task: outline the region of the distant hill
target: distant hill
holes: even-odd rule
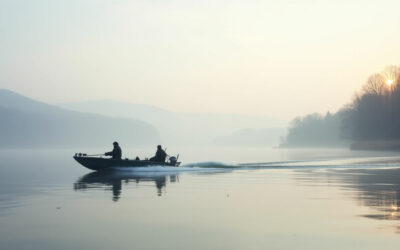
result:
[[[147,123],[131,119],[121,118],[111,118],[105,116],[78,112],[67,110],[31,99],[5,89],[0,89],[0,147],[69,147],[74,146],[78,147],[99,146],[109,146],[115,140],[119,141],[121,145],[125,146],[132,145],[144,145],[155,144],[159,142],[159,135],[157,130]]]
[[[214,144],[216,139],[224,136],[228,136],[236,131],[249,128],[263,129],[265,128],[286,127],[286,122],[276,119],[270,117],[232,114],[204,113],[177,113],[168,111],[164,109],[149,105],[119,102],[110,100],[98,100],[85,102],[60,104],[61,107],[72,110],[87,112],[117,117],[132,118],[138,119],[149,123],[156,127],[160,132],[162,140],[167,143],[196,145],[197,144]],[[275,144],[279,143],[278,139]]]

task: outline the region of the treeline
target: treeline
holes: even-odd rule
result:
[[[400,140],[400,67],[396,66],[390,66],[381,72],[370,76],[360,92],[349,105],[347,105],[336,113],[332,114],[328,112],[325,116],[318,114],[313,114],[294,119],[290,125],[287,137],[283,141],[281,146],[293,147],[306,146],[343,146],[348,145],[354,142],[360,143],[378,141],[391,141]]]
[[[328,112],[325,116],[317,113],[312,114],[302,117],[295,118],[290,124],[289,131],[287,136],[282,143],[281,146],[288,147],[301,147],[306,146],[311,147],[316,146],[323,146],[327,147],[332,146],[345,146],[347,142],[341,134],[341,128],[345,110],[334,114]]]

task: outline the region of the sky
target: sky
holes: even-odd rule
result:
[[[394,0],[369,1],[349,0],[284,0],[280,1],[236,0],[107,0],[34,0],[0,0],[0,88],[5,88],[44,102],[57,103],[105,99],[155,105],[175,112],[206,112],[260,115],[289,120],[299,115],[315,112],[336,111],[351,101],[369,76],[384,69],[387,65],[398,65],[400,56],[400,14],[400,1]]]

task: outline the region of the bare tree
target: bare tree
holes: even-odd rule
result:
[[[381,72],[382,76],[387,80],[392,80],[394,83],[397,82],[398,79],[400,75],[400,68],[398,66],[390,65],[392,66],[388,66]]]
[[[363,87],[363,91],[368,94],[374,95],[378,95],[379,96],[384,94],[384,92],[386,85],[385,77],[383,75],[379,74],[374,74],[369,77],[366,83]]]
[[[388,84],[388,89],[390,92],[394,92],[398,87],[398,86],[400,83],[400,67],[392,65],[387,67],[381,73],[384,78],[386,83],[387,83],[390,81],[392,83]]]

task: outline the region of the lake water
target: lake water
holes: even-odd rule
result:
[[[183,165],[179,168],[167,168],[157,167],[132,170],[118,170],[106,173],[92,172],[72,160],[73,150],[40,150],[0,151],[0,249],[108,249],[343,249],[399,249],[400,243],[400,153],[353,152],[346,149],[300,150],[261,148],[200,148],[175,148],[176,152],[180,152]],[[149,155],[155,150],[144,148],[123,151],[129,157]],[[85,149],[88,154],[102,151]]]

